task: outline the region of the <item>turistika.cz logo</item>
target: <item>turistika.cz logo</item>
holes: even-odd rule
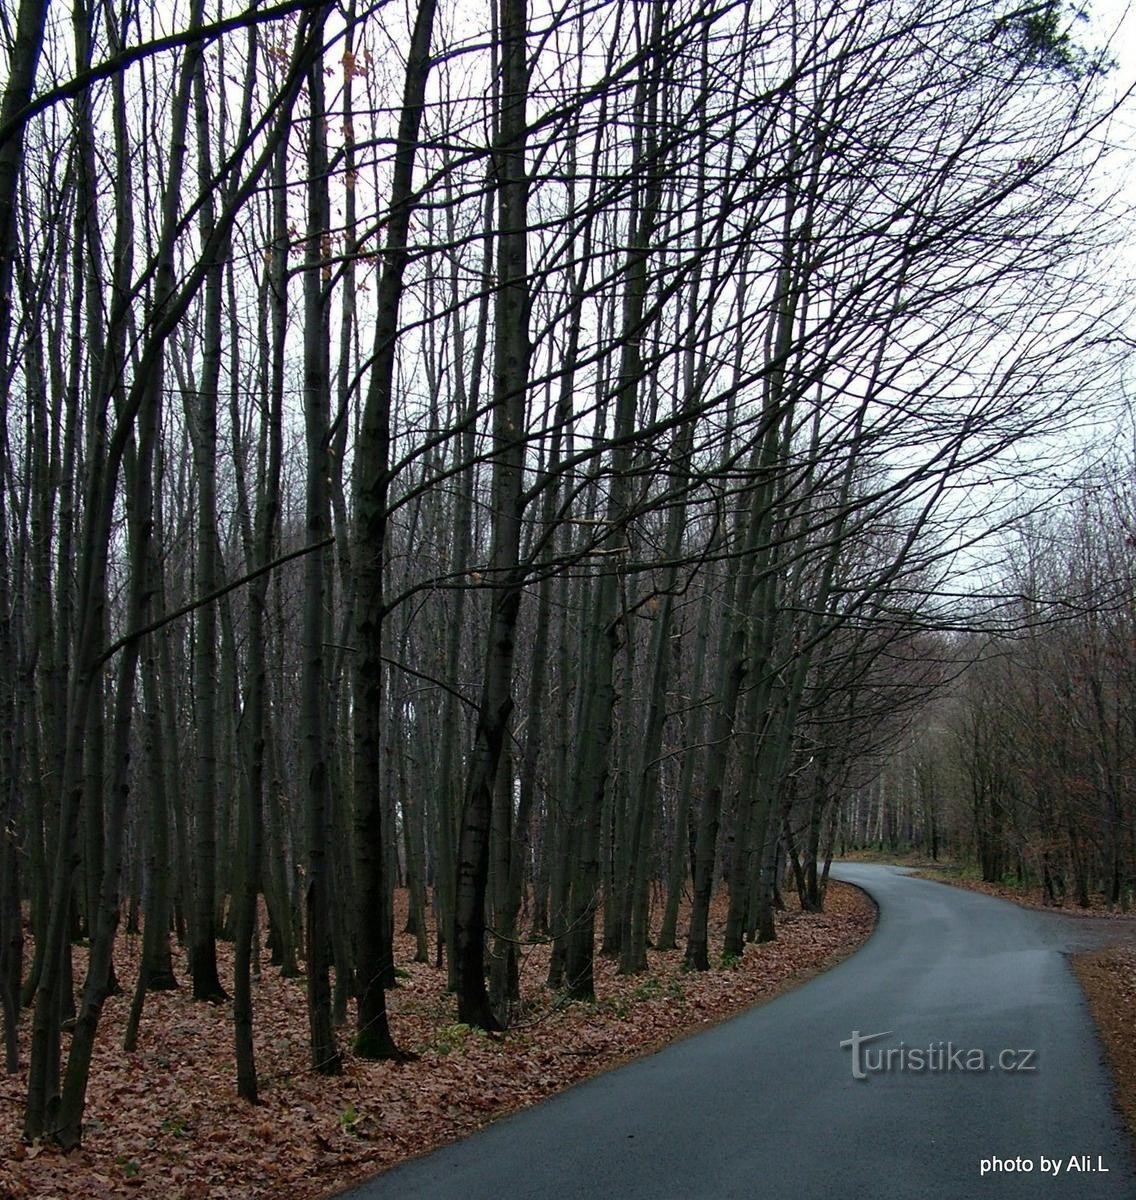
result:
[[[873,1045],[883,1039],[893,1036],[893,1031],[865,1034],[853,1029],[851,1038],[840,1041],[840,1047],[852,1050],[852,1076],[858,1080],[865,1080],[872,1074],[902,1073],[989,1072],[1030,1072],[1036,1070],[1036,1050],[1006,1048],[996,1051],[958,1046],[950,1041],[940,1041],[922,1045],[908,1045],[903,1041],[891,1046]]]

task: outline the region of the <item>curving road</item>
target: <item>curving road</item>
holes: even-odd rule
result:
[[[1136,1200],[1136,1179],[1129,1144],[1114,1110],[1092,1023],[1063,953],[1077,938],[1075,923],[874,865],[835,866],[832,874],[866,888],[880,908],[878,928],[864,948],[827,973],[779,999],[492,1125],[472,1137],[400,1167],[347,1194],[358,1200],[523,1200],[709,1198],[883,1200],[1016,1200]],[[855,1032],[888,1036],[844,1048]]]

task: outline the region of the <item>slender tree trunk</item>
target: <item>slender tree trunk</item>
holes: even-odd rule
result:
[[[637,184],[633,209],[634,231],[624,267],[624,290],[620,337],[621,353],[613,426],[614,437],[604,526],[612,532],[607,544],[615,558],[597,581],[590,620],[595,631],[594,656],[588,666],[589,718],[582,730],[583,765],[578,781],[579,842],[570,902],[571,931],[565,964],[568,993],[579,1000],[593,998],[594,919],[600,881],[600,830],[606,804],[616,700],[615,670],[619,648],[627,634],[622,613],[619,568],[615,565],[628,549],[626,530],[630,492],[631,439],[640,387],[645,374],[643,348],[647,294],[650,283],[647,268],[661,204],[661,165],[659,160],[658,123],[662,65],[660,41],[662,8],[652,8],[650,38],[653,49],[644,58],[635,98],[635,162],[631,173]]]
[[[420,0],[408,57],[391,194],[390,216],[377,302],[374,353],[369,389],[356,449],[355,476],[355,542],[352,558],[355,574],[354,736],[355,740],[355,921],[358,999],[356,1053],[370,1059],[399,1055],[389,1030],[384,989],[391,955],[386,870],[387,837],[381,738],[384,718],[383,624],[386,616],[384,568],[389,500],[391,421],[400,306],[407,255],[407,239],[413,207],[413,174],[430,60],[435,0]]]
[[[303,664],[300,725],[308,851],[305,903],[307,989],[312,1067],[321,1075],[341,1074],[342,1065],[333,1030],[329,968],[331,956],[331,873],[327,842],[331,801],[325,687],[327,549],[323,546],[305,556],[302,625]],[[323,66],[317,62],[308,75],[308,212],[304,278],[304,385],[307,462],[305,529],[308,545],[318,546],[326,538],[330,522],[329,479],[330,396],[328,298],[324,283],[325,241],[330,227]]]
[[[194,913],[190,931],[189,961],[194,1000],[217,1002],[228,999],[219,979],[216,952],[217,833],[219,708],[215,700],[218,687],[217,608],[210,604],[198,610],[194,617],[194,685],[197,770],[196,774],[194,855],[195,865]],[[187,398],[187,424],[191,434],[197,487],[196,562],[196,586],[207,595],[216,589],[221,578],[217,531],[217,412],[222,354],[221,331],[224,254],[210,267],[205,281],[202,367],[195,399]],[[194,77],[194,103],[198,151],[198,180],[203,196],[199,229],[204,243],[213,235],[216,222],[212,195],[208,113],[203,64],[199,58]]]
[[[161,693],[159,681],[159,649],[162,632],[147,636],[141,664],[143,699],[143,721],[147,790],[146,871],[147,889],[141,961],[124,1040],[124,1050],[135,1050],[146,991],[175,990],[178,985],[173,968],[170,940],[170,921],[173,877],[169,842],[171,797],[168,793],[165,757],[170,748],[165,742],[161,715]],[[162,529],[160,488],[155,488],[155,534],[148,549],[149,593],[160,600],[165,595],[161,580],[162,568],[157,552]],[[160,482],[163,475],[163,461],[159,444],[154,478]]]
[[[492,1010],[485,982],[485,907],[489,865],[491,816],[496,779],[512,710],[512,679],[517,620],[522,596],[520,557],[525,451],[526,405],[531,350],[529,339],[530,300],[527,261],[526,98],[527,100],[527,0],[501,0],[500,37],[501,93],[494,152],[498,206],[497,278],[493,386],[493,535],[489,571],[493,585],[488,644],[477,723],[464,795],[457,859],[454,954],[457,970],[459,1020],[488,1030],[501,1028]]]

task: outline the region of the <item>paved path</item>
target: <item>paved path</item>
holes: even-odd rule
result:
[[[1090,1017],[1062,952],[1069,924],[985,896],[910,877],[896,868],[849,863],[833,873],[866,889],[880,906],[879,928],[860,952],[798,990],[649,1057],[589,1081],[436,1153],[391,1171],[351,1193],[355,1200],[512,1200],[744,1198],[748,1200],[969,1200],[983,1196],[1006,1200],[1136,1200],[1136,1173],[1119,1119],[1110,1106],[1108,1083]],[[859,1048],[862,1079],[853,1078],[853,1049],[840,1046],[854,1034],[890,1033]],[[915,1049],[944,1060],[942,1070],[913,1070]],[[1032,1070],[998,1070],[997,1057],[1003,1049]],[[978,1061],[958,1052],[982,1051],[994,1069],[962,1070]],[[998,1158],[1021,1169],[982,1169],[982,1160]],[[876,1064],[891,1050],[892,1071],[873,1070]],[[1042,1176],[1042,1156],[1060,1165]],[[1070,1170],[1070,1161],[1106,1170]]]

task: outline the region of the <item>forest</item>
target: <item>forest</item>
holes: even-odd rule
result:
[[[259,1098],[253,1039],[259,966],[304,980],[312,1071],[403,1054],[386,999],[399,982],[394,895],[405,888],[415,959],[445,973],[458,1022],[498,1033],[522,1010],[518,954],[532,940],[551,943],[547,985],[570,1001],[595,999],[597,955],[641,973],[649,947],[682,947],[690,971],[707,971],[774,937],[784,891],[820,912],[832,856],[866,848],[974,858],[986,880],[1036,879],[1053,904],[1135,899],[1136,441],[1126,373],[1133,323],[1125,263],[1125,89],[1107,48],[1112,30],[1055,0],[496,0],[484,6],[437,0],[210,0],[3,0],[0,15],[0,826],[0,979],[7,1071],[27,1073],[24,1138],[78,1146],[104,1001],[121,989],[131,995],[127,1050],[145,1033],[148,995],[176,988],[231,1007],[234,1084],[245,1101]],[[123,930],[142,940],[136,972],[115,970]],[[218,971],[220,941],[233,945],[232,985]],[[709,914],[724,888],[724,928]]]

